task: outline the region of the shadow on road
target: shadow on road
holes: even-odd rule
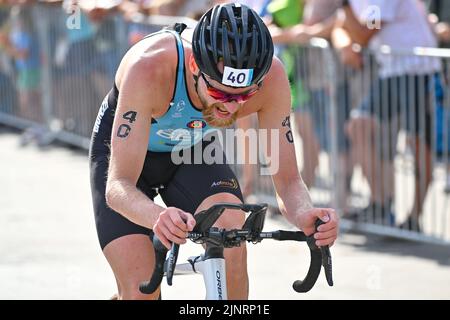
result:
[[[354,242],[352,237],[341,237],[340,244],[348,245],[365,252],[373,252],[385,254],[391,254],[397,256],[409,256],[436,261],[439,264],[445,266],[450,266],[450,246],[417,242],[416,241],[401,239],[393,237],[372,235],[354,231],[348,231],[344,234],[353,235],[357,235],[363,237],[363,241]]]

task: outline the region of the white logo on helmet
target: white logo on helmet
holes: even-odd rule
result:
[[[246,87],[251,85],[253,78],[253,69],[236,69],[226,66],[225,65],[224,69],[222,81],[222,84],[229,86],[236,87]]]

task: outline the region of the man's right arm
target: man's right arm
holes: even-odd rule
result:
[[[129,63],[127,70],[122,75],[119,91],[118,103],[111,135],[111,155],[106,190],[107,204],[114,210],[118,212],[134,223],[152,229],[160,213],[164,210],[152,201],[136,187],[137,182],[142,170],[147,150],[148,140],[152,115],[166,99],[158,86],[160,82],[157,78],[163,76],[159,70],[164,70],[157,66],[158,58],[152,59],[147,59]],[[144,72],[151,69],[153,72]]]
[[[176,58],[172,51],[159,48],[149,49],[135,63],[131,63],[126,72],[121,72],[121,80],[119,86],[119,97],[111,137],[111,155],[106,190],[107,204],[132,222],[153,230],[164,245],[169,248],[172,242],[181,244],[186,242],[186,232],[192,230],[195,225],[195,221],[192,215],[177,208],[170,207],[166,209],[157,205],[138,189],[136,185],[143,167],[147,150],[150,129],[151,119],[165,113],[165,109],[169,105],[172,94],[170,83],[175,72],[171,72]]]

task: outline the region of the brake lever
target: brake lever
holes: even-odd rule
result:
[[[322,257],[322,264],[325,274],[326,279],[329,286],[333,286],[332,271],[332,262],[331,253],[328,245],[324,245],[326,246],[321,246],[320,249]],[[319,226],[326,223],[319,219],[315,222],[316,231],[316,233]]]
[[[330,250],[328,245],[319,247],[315,244],[316,240],[313,234],[305,238],[310,249],[311,258],[311,262],[309,270],[307,275],[304,280],[298,280],[294,282],[293,287],[295,291],[300,292],[308,292],[314,285],[320,273],[321,265],[323,266],[325,274],[326,279],[329,286],[333,286],[332,273],[332,262]],[[315,227],[316,233],[319,226],[325,223],[321,220],[317,219],[315,223]]]
[[[331,253],[329,248],[328,245],[326,246],[320,247],[320,248],[322,255],[322,265],[324,269],[326,279],[329,286],[333,286],[332,269],[332,262]]]
[[[167,253],[167,249],[162,243],[156,235],[153,235],[152,241],[155,251],[155,268],[153,272],[149,281],[145,281],[140,284],[139,289],[142,293],[146,294],[150,294],[156,291],[160,285],[162,281],[164,273],[164,266],[166,258]]]
[[[171,286],[175,269],[179,251],[179,244],[173,243],[171,249],[169,253],[169,256],[167,260],[167,282],[169,286]]]

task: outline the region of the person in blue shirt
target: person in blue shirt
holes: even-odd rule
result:
[[[18,115],[29,120],[42,121],[42,113],[40,103],[40,69],[41,63],[40,54],[40,50],[36,35],[33,32],[33,21],[30,7],[19,7],[17,6],[12,9],[12,27],[8,38],[3,38],[3,46],[6,51],[14,60],[17,73],[17,79],[16,83],[19,94],[19,106]]]

